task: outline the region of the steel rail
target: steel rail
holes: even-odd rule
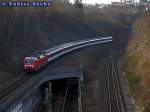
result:
[[[112,75],[114,88],[116,101],[117,105],[118,112],[121,112],[121,109],[120,108],[118,96],[119,96],[118,93],[119,95],[118,91],[119,93],[118,87],[117,89],[116,84],[118,80],[114,80],[116,79],[115,76],[116,78],[116,74],[114,74],[114,69],[115,69],[112,61]]]
[[[124,112],[125,112],[125,105],[123,101],[123,97],[121,95],[121,91],[119,85],[119,80],[117,76],[116,68],[114,67],[113,71],[116,76],[115,78],[116,82],[116,87],[118,91],[118,99],[120,102],[120,110]],[[113,63],[113,66],[115,66],[115,63]],[[117,65],[116,64],[116,66],[117,66]]]
[[[25,74],[25,73],[21,75],[23,76],[19,76],[17,77],[12,79],[8,79],[2,82],[0,82],[4,85],[0,85],[0,93],[7,89],[7,87],[8,89],[10,85],[12,85],[19,80],[21,80],[24,76],[25,78]]]
[[[117,112],[121,112],[122,110],[121,111],[120,97],[121,99],[120,93],[120,89],[117,87],[119,87],[118,82],[117,76],[116,72],[114,72],[115,67],[112,61],[110,65],[109,63],[107,66],[107,91],[109,107],[109,112],[115,112],[113,111]]]
[[[0,91],[2,92],[0,94],[0,99],[4,98],[5,96],[15,89],[21,84],[25,82],[30,78],[28,77],[22,77],[21,79],[6,87],[4,91],[4,89]]]
[[[112,108],[111,95],[110,86],[109,73],[109,65],[108,63],[107,72],[107,87],[108,85],[107,89],[108,95],[109,107],[109,112],[112,112]]]

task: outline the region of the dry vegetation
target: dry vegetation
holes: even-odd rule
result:
[[[140,18],[134,23],[133,28],[132,35],[127,48],[126,57],[125,61],[126,61],[125,67],[126,73],[128,77],[130,86],[132,92],[135,96],[136,97],[139,108],[139,112],[150,112],[150,87],[149,89],[150,81],[150,35],[149,37],[150,31],[150,14],[146,14]]]
[[[121,38],[117,40],[122,40],[126,38],[130,31],[130,26],[136,16],[137,15],[128,12],[126,13],[124,9],[117,9],[113,7],[105,7],[104,9],[100,9],[96,6],[86,7],[82,10],[76,8],[72,5],[68,4],[61,4],[55,1],[51,7],[45,8],[1,8],[0,11],[0,48],[2,49],[0,55],[0,67],[1,71],[8,71],[14,73],[22,70],[22,61],[24,57],[28,55],[47,48],[54,46],[58,44],[67,42],[75,40],[82,39],[90,37],[94,37],[98,35],[102,36],[106,36],[110,35],[116,38]]]
[[[104,7],[102,10],[95,6],[85,7],[82,11],[69,4],[62,4],[55,2],[51,7],[47,8],[4,8],[0,9],[0,50],[1,48],[0,57],[0,70],[4,74],[10,74],[8,73],[14,74],[18,74],[18,72],[22,71],[22,61],[25,56],[29,55],[41,50],[54,46],[58,44],[72,41],[91,37],[100,36],[112,36],[119,42],[124,42],[120,45],[124,45],[130,32],[130,27],[138,14],[127,12],[126,13],[126,9],[111,7]],[[84,54],[86,58],[81,61],[85,61],[83,65],[88,65],[87,69],[90,68],[92,69],[89,74],[87,81],[86,96],[87,97],[86,101],[85,106],[88,107],[86,111],[92,112],[101,111],[101,107],[98,106],[100,99],[97,98],[101,95],[97,89],[103,88],[100,80],[102,77],[98,74],[103,74],[101,70],[105,67],[104,64],[107,59],[102,61],[96,61],[97,57],[92,57],[87,58],[88,55]],[[104,55],[95,53],[97,55],[91,54],[93,56],[101,57]],[[137,82],[138,77],[134,82]],[[94,60],[88,60],[92,58]],[[98,108],[96,111],[96,105]],[[134,62],[137,63],[137,61]]]

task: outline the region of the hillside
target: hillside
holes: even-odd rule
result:
[[[78,9],[71,5],[67,4],[61,4],[55,3],[51,7],[47,8],[27,8],[4,8],[0,10],[0,48],[2,49],[0,57],[0,69],[2,73],[6,73],[17,74],[23,70],[22,66],[24,57],[28,55],[32,54],[36,52],[59,44],[76,40],[98,36],[113,36],[117,40],[124,40],[128,36],[130,31],[130,27],[137,14],[127,13],[122,9],[118,9],[111,7],[107,7],[103,9],[100,9],[95,6],[90,7],[86,7],[82,10]]]
[[[52,68],[63,67],[81,67],[86,75],[84,80],[85,80],[84,102],[83,107],[86,112],[99,112],[104,108],[105,104],[101,102],[105,97],[105,93],[103,93],[104,89],[103,85],[105,85],[106,68],[110,57],[110,50],[113,46],[118,49],[123,48],[126,46],[129,34],[130,34],[132,24],[136,18],[138,14],[133,13],[123,8],[111,7],[111,6],[101,9],[96,6],[85,6],[82,10],[77,8],[72,5],[68,4],[64,4],[55,3],[51,7],[47,8],[39,8],[41,9],[33,8],[9,8],[4,8],[0,10],[0,50],[1,48],[0,57],[0,81],[2,82],[9,81],[13,79],[17,79],[18,76],[24,77],[23,66],[23,58],[29,55],[34,54],[39,51],[64,43],[77,40],[99,36],[112,36],[114,44],[108,45],[91,47],[77,51],[58,59],[55,63],[49,65],[48,67]]]
[[[37,9],[33,10],[23,10],[18,9],[14,10],[8,10],[8,9],[3,11],[1,9],[0,14],[0,44],[1,44],[0,48],[4,50],[1,52],[0,61],[1,65],[2,63],[2,68],[0,69],[4,70],[8,71],[8,70],[13,73],[20,70],[22,67],[23,58],[28,55],[32,54],[38,51],[49,48],[56,45],[63,43],[81,39],[81,38],[95,36],[98,34],[95,30],[75,18],[63,14],[56,11],[52,11],[52,9],[49,9],[50,13],[45,9],[46,10],[41,10]]]
[[[150,39],[149,35],[150,31],[150,14],[145,14],[145,15],[136,20],[136,21],[133,26],[132,34],[131,39],[128,44],[127,50],[125,56],[125,69],[129,82],[130,88],[136,99],[138,104],[139,110],[139,112],[150,112],[150,91],[149,87],[150,83],[150,45]]]

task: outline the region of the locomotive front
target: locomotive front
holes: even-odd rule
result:
[[[25,71],[33,71],[37,68],[36,67],[35,63],[37,59],[36,57],[26,57],[24,60],[24,67]]]

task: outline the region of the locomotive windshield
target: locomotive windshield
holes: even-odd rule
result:
[[[32,59],[27,59],[23,62],[26,64],[31,64],[36,60]]]

